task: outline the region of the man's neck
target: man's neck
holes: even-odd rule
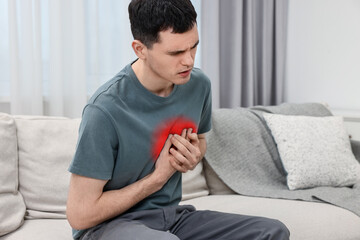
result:
[[[141,59],[138,59],[137,61],[132,64],[132,68],[136,76],[141,84],[149,91],[161,97],[166,97],[170,95],[174,87],[174,84],[165,80],[162,79],[157,76],[154,76],[154,74],[145,64]]]

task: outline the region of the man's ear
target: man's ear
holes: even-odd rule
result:
[[[142,42],[138,40],[134,40],[132,43],[132,47],[135,53],[139,59],[145,59],[147,55],[147,48]]]

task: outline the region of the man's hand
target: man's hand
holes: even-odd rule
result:
[[[178,171],[185,173],[189,170],[193,170],[200,161],[203,155],[201,149],[201,144],[197,133],[193,133],[191,129],[183,129],[181,136],[176,134],[170,138],[173,147],[170,148],[170,152],[173,157],[169,159],[172,167]]]
[[[170,164],[173,160],[174,158],[175,157],[170,154],[170,149],[172,145],[171,141],[170,140],[173,136],[174,135],[170,134],[167,139],[161,152],[157,160],[156,159],[155,169],[154,173],[157,174],[158,178],[163,180],[165,184],[165,182],[176,172],[176,169]]]

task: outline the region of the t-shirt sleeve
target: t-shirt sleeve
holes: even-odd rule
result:
[[[104,111],[94,105],[90,104],[85,107],[83,112],[82,121],[80,125],[78,141],[74,157],[70,165],[69,170],[72,173],[93,178],[105,180],[111,179],[118,149],[118,139],[116,131],[113,124]]]
[[[202,110],[201,117],[199,124],[198,134],[202,134],[207,132],[211,130],[211,121],[212,107],[211,88],[210,80],[206,77],[207,81],[206,81],[208,85],[206,89],[207,89],[205,96],[205,98],[204,105]]]

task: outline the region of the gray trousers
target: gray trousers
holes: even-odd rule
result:
[[[233,214],[211,211],[196,211],[194,207],[189,205],[181,206],[167,207],[162,209],[148,210],[135,212],[122,215],[110,221],[103,223],[88,230],[81,238],[81,240],[156,240],[213,240],[217,239],[226,240],[238,240],[242,239],[250,240],[255,239],[257,240],[264,239],[284,240],[289,238],[290,233],[284,224],[277,220],[265,218]]]

